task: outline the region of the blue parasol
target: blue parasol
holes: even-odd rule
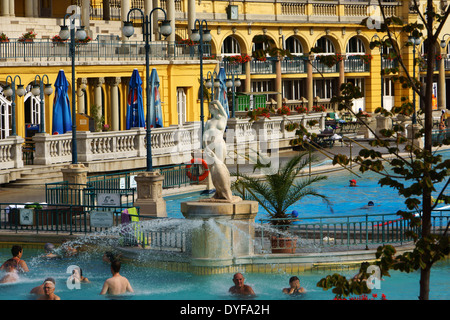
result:
[[[61,69],[58,74],[57,78],[54,85],[55,89],[55,94],[53,104],[53,110],[52,133],[55,134],[63,134],[67,132],[72,130],[72,123],[70,107],[70,103],[67,92],[68,90],[69,84],[66,78],[63,70]]]
[[[126,127],[127,130],[134,127],[145,127],[145,121],[143,105],[142,88],[142,81],[137,69],[134,69],[129,83],[129,90],[127,102]]]
[[[219,79],[220,85],[215,91],[215,99],[217,99],[222,105],[226,112],[228,117],[230,117],[229,112],[229,107],[227,95],[227,90],[226,83],[227,79],[225,71],[223,67],[221,67],[217,76],[218,81]]]
[[[163,127],[163,117],[162,112],[161,101],[159,91],[159,87],[160,83],[156,68],[153,68],[150,77],[151,90],[150,101],[150,126],[158,128],[159,127]]]

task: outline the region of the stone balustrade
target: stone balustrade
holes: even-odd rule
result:
[[[225,139],[230,150],[236,149],[245,150],[251,148],[255,150],[284,148],[289,147],[289,141],[294,138],[295,132],[286,130],[285,126],[289,123],[297,123],[305,126],[309,120],[317,120],[317,124],[309,130],[318,132],[324,128],[326,113],[311,113],[286,116],[279,115],[250,122],[248,118],[241,119],[235,118],[229,119]],[[92,163],[111,160],[124,160],[146,157],[146,130],[142,128],[134,128],[124,131],[111,131],[99,132],[77,131],[77,158],[79,163]],[[177,125],[161,128],[155,128],[151,129],[152,149],[152,156],[155,162],[155,166],[182,163],[190,160],[193,152],[201,148],[201,126],[199,122],[191,122],[181,126]],[[72,160],[72,134],[69,132],[61,135],[50,135],[46,133],[37,133],[33,138],[35,149],[34,164],[43,165],[61,164],[65,163],[70,164]],[[17,136],[0,140],[0,169],[10,169],[23,167],[22,154],[21,150],[24,139]]]

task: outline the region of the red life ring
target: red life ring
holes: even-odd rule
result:
[[[197,158],[195,158],[191,160],[190,163],[201,164],[204,170],[203,174],[199,176],[198,177],[198,181],[203,181],[208,176],[209,172],[208,166],[205,160],[203,159]],[[187,175],[191,181],[194,181],[196,177],[192,175],[191,171],[189,170],[187,170]],[[188,165],[187,164],[186,169],[190,169],[192,165]]]

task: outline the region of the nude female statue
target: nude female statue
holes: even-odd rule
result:
[[[224,162],[227,153],[227,149],[225,141],[223,137],[227,123],[228,117],[222,105],[218,100],[214,100],[209,105],[209,109],[212,117],[206,123],[203,138],[205,149],[205,159],[210,169],[211,178],[216,191],[212,199],[223,200],[231,202],[241,200],[241,198],[232,195],[231,188],[230,174]]]

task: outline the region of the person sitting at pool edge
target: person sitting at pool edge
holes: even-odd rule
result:
[[[351,188],[352,187],[356,187],[356,180],[355,179],[351,179],[352,180],[349,180]]]
[[[229,292],[229,293],[233,294],[242,295],[255,295],[255,294],[253,290],[250,286],[244,284],[245,279],[241,273],[236,273],[233,278],[234,286],[230,287]]]
[[[13,261],[15,261],[17,265],[17,271],[20,272],[29,272],[28,266],[27,265],[25,261],[21,259],[22,255],[23,255],[23,251],[22,247],[18,245],[14,245],[11,250],[12,255],[13,257],[12,258],[7,260],[0,268],[0,270],[3,270],[8,267],[9,264]]]
[[[281,291],[286,294],[293,295],[303,293],[307,292],[306,291],[303,287],[300,286],[300,282],[298,277],[296,276],[294,276],[289,279],[289,288],[285,288]]]
[[[102,295],[106,294],[115,295],[123,294],[127,292],[134,292],[127,278],[123,277],[119,273],[121,266],[121,261],[116,260],[111,263],[111,269],[112,277],[106,280],[100,293]]]

